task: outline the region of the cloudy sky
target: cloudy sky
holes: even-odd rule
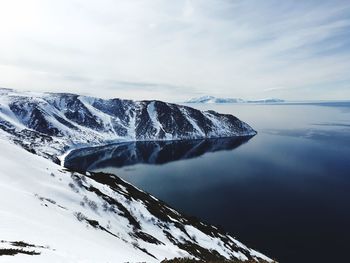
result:
[[[350,1],[323,0],[288,1],[232,0],[42,0],[0,0],[0,86],[23,90],[75,92],[103,97],[118,97],[136,99],[160,99],[170,101],[178,101],[202,95],[211,95],[225,97],[258,98],[275,97],[292,100],[301,99],[350,99]]]

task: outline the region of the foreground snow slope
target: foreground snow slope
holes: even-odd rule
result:
[[[70,148],[83,145],[102,145],[110,142],[125,141],[170,140],[229,137],[240,136],[252,136],[257,133],[247,124],[232,115],[220,114],[213,111],[200,111],[189,107],[157,101],[136,101],[116,99],[103,100],[102,99],[63,93],[44,93],[22,92],[6,89],[0,89],[0,129],[8,133],[11,139],[29,150],[53,159]]]
[[[158,262],[165,258],[192,256],[199,258],[236,258],[240,260],[254,259],[258,262],[272,261],[263,255],[245,246],[233,238],[212,227],[182,215],[155,198],[137,189],[113,175],[99,174],[82,174],[66,171],[61,167],[47,159],[34,155],[0,137],[0,262]],[[6,252],[16,253],[12,256],[2,255]],[[37,255],[28,255],[22,253],[31,253]]]

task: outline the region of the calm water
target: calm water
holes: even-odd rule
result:
[[[213,109],[223,113],[231,113],[247,122],[258,131],[258,135],[248,140],[212,140],[166,143],[132,143],[98,148],[80,152],[85,157],[72,159],[71,164],[75,169],[112,172],[163,200],[184,213],[196,216],[207,222],[221,226],[245,243],[283,262],[344,262],[349,259],[350,230],[350,103],[331,103],[333,104],[301,105],[191,105],[203,109]]]

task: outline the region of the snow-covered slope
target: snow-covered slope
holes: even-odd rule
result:
[[[186,139],[213,138],[239,136],[251,136],[257,134],[250,126],[232,115],[220,114],[213,111],[200,111],[189,107],[157,101],[135,101],[116,99],[107,100],[70,94],[19,92],[7,89],[0,89],[0,130],[4,131],[12,140],[29,150],[53,159],[70,148],[83,145],[99,145],[119,141],[171,140]]]
[[[251,136],[257,134],[250,126],[231,115],[223,115],[212,111],[202,112],[188,107],[156,101],[105,100],[71,94],[63,94],[20,92],[0,88],[0,261],[12,262],[158,262],[164,258],[183,257],[194,257],[200,259],[236,259],[240,261],[253,260],[259,262],[272,262],[269,258],[245,246],[235,239],[212,226],[204,224],[192,218],[182,215],[162,202],[111,174],[81,173],[66,170],[43,156],[59,163],[58,156],[69,149],[80,146],[102,145],[111,142],[210,138],[240,136]]]
[[[193,98],[185,102],[186,103],[232,103],[281,103],[285,101],[281,99],[271,98],[262,99],[252,100],[246,100],[239,98],[219,98],[212,96],[201,96],[203,97]]]
[[[216,228],[184,216],[160,201],[112,175],[100,174],[82,174],[67,171],[49,160],[32,154],[7,141],[0,138],[0,262],[158,262],[165,258],[189,256],[199,258],[229,258],[243,260],[252,259],[258,262],[272,262],[269,258],[245,246],[232,237],[221,232]]]

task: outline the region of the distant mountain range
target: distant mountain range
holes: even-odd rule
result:
[[[219,98],[212,96],[200,96],[202,97],[193,98],[189,100],[185,101],[185,103],[232,103],[280,103],[285,102],[284,100],[280,99],[273,98],[269,98],[254,100],[246,100],[239,98]]]

